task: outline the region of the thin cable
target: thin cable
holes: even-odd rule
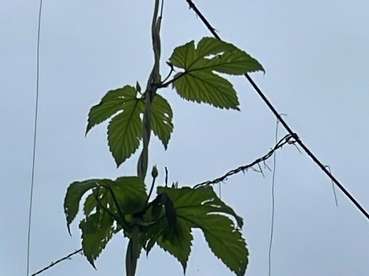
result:
[[[40,274],[50,269],[56,265],[67,260],[69,260],[75,255],[83,252],[83,249],[81,248],[77,250],[76,250],[73,252],[62,258],[55,261],[51,262],[51,264],[47,266],[32,274],[31,276],[35,276]]]
[[[32,164],[31,180],[30,195],[29,207],[28,222],[27,245],[27,251],[26,256],[27,254],[26,267],[26,276],[28,276],[30,272],[30,259],[31,237],[32,212],[33,204],[33,198],[35,174],[35,170],[37,142],[38,115],[39,99],[39,91],[40,69],[40,49],[41,27],[42,12],[43,4],[43,0],[40,0],[38,16],[37,35],[37,39],[36,62],[36,90],[35,105],[34,122],[33,141]]]
[[[272,182],[271,201],[272,199],[271,205],[272,209],[271,214],[271,221],[270,236],[268,252],[268,275],[271,276],[272,270],[272,250],[274,234],[274,230],[275,212],[275,186],[276,168],[277,156],[277,152],[275,152],[273,156],[273,165]],[[278,135],[279,123],[278,119],[276,123],[275,136],[275,143],[279,142],[278,141]]]

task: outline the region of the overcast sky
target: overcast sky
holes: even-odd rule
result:
[[[255,79],[301,137],[367,209],[369,209],[368,156],[369,80],[367,67],[369,63],[369,3],[363,0],[285,1],[247,0],[222,1],[198,0],[198,4],[225,40],[232,42],[258,59],[265,66],[266,74],[255,74]],[[149,32],[153,1],[45,0],[42,28],[39,133],[35,188],[31,262],[32,272],[80,247],[80,234],[76,223],[72,228],[72,238],[67,233],[62,205],[67,186],[73,181],[97,177],[110,177],[134,174],[137,155],[117,170],[106,143],[106,125],[96,128],[85,138],[84,134],[88,110],[110,89],[137,82],[144,84],[152,64],[152,57]],[[369,276],[369,223],[338,191],[339,208],[335,206],[331,183],[306,156],[290,146],[278,152],[276,178],[276,216],[273,267],[273,276]],[[2,0],[0,7],[0,79],[2,95],[0,103],[0,166],[1,192],[0,209],[0,275],[25,275],[27,216],[31,170],[32,138],[35,88],[35,61],[38,0]],[[171,180],[190,185],[219,176],[228,170],[251,161],[267,152],[274,144],[275,119],[243,78],[233,78],[234,83],[239,94],[242,112],[224,111],[183,101],[170,89],[163,91],[173,106],[175,129],[167,152],[155,138],[151,148],[151,162],[161,168],[168,166]],[[256,172],[231,178],[222,188],[222,196],[245,220],[244,232],[250,251],[250,261],[246,276],[267,276],[268,245],[271,207],[271,172],[264,178]],[[174,47],[210,34],[183,1],[166,1],[163,28],[163,61],[169,57]],[[98,270],[94,271],[83,257],[77,256],[47,272],[50,276],[73,275],[124,275],[123,261],[126,242],[117,236],[97,261]],[[232,275],[207,248],[202,236],[197,234],[186,275],[217,276]],[[182,269],[175,259],[157,249],[139,261],[138,275],[182,275]]]

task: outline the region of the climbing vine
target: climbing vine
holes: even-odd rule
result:
[[[156,194],[153,195],[158,173],[156,166],[151,169],[151,181],[147,180],[150,141],[152,132],[167,149],[173,130],[173,113],[170,103],[159,93],[171,86],[178,95],[185,100],[212,105],[217,108],[236,110],[240,109],[237,94],[232,84],[225,76],[232,75],[241,75],[264,70],[261,64],[244,51],[229,43],[205,36],[198,42],[190,41],[174,49],[172,55],[166,60],[171,73],[163,80],[160,73],[161,47],[160,35],[164,1],[155,0],[151,29],[154,64],[144,91],[139,83],[135,85],[125,85],[120,88],[108,91],[101,101],[89,110],[86,134],[99,124],[108,120],[107,135],[108,146],[117,166],[121,166],[125,162],[137,151],[142,143],[142,150],[137,161],[137,176],[123,176],[116,179],[92,179],[74,182],[69,186],[65,198],[64,207],[68,228],[75,219],[81,204],[84,216],[79,223],[83,254],[94,267],[96,260],[114,235],[121,234],[129,240],[126,252],[126,276],[135,276],[138,260],[143,250],[148,254],[154,246],[158,246],[172,255],[179,261],[185,272],[193,240],[192,229],[196,228],[201,230],[212,252],[236,275],[244,275],[248,264],[248,252],[245,240],[241,233],[243,220],[236,212],[216,195],[211,184],[192,186],[163,184],[156,187]]]

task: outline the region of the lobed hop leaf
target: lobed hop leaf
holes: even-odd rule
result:
[[[233,45],[210,37],[206,37],[201,39],[196,48],[194,41],[188,43],[175,49],[170,59],[170,63],[175,66],[184,70],[183,72],[177,74],[174,78],[174,86],[178,94],[184,99],[200,103],[204,102],[220,108],[239,110],[239,104],[236,92],[230,82],[216,73],[222,73],[232,75],[241,75],[247,73],[264,70],[260,63],[245,52]]]
[[[99,104],[92,107],[88,116],[88,124],[86,130],[86,134],[95,126],[111,118],[108,127],[108,142],[109,148],[118,167],[135,153],[139,147],[143,134],[143,128],[142,115],[144,111],[144,103],[143,99],[140,95],[140,87],[136,84],[136,88],[128,85],[121,88],[109,91],[102,99]],[[168,102],[161,95],[155,95],[152,103],[151,116],[152,129],[154,133],[162,142],[166,149],[173,129],[173,112]]]

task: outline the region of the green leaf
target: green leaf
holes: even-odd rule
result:
[[[113,156],[118,167],[127,159],[138,149],[143,132],[143,128],[141,119],[140,114],[143,110],[143,105],[139,98],[125,103],[124,108],[121,113],[120,113],[111,120],[108,126],[108,142],[110,150]]]
[[[86,133],[87,134],[91,128],[110,118],[111,119],[108,125],[108,145],[118,167],[134,153],[138,148],[143,135],[142,113],[144,112],[144,105],[143,98],[139,97],[140,89],[138,82],[135,88],[131,86],[125,86],[119,89],[109,91],[102,99],[100,103],[92,107],[89,113],[88,122]],[[173,112],[168,102],[161,95],[156,95],[153,100],[151,110],[152,114],[151,119],[151,127],[153,132],[161,140],[166,150],[173,130]]]
[[[104,212],[98,212],[93,214],[82,220],[80,224],[80,228],[82,231],[82,246],[83,252],[87,259],[91,264],[96,269],[94,262],[108,243],[112,236],[114,231],[113,222],[113,218],[108,214]]]
[[[191,225],[182,219],[177,217],[173,202],[171,200],[166,194],[159,194],[153,202],[151,202],[143,217],[145,221],[150,222],[144,231],[145,239],[144,247],[147,255],[155,244],[157,244],[164,250],[175,257],[182,265],[184,272],[186,271],[187,263],[191,250],[192,240],[193,238],[191,232]]]
[[[204,216],[199,220],[195,219],[196,222],[202,230],[210,248],[214,254],[216,256],[231,270],[237,275],[241,276],[245,274],[248,262],[248,252],[245,241],[242,236],[239,230],[235,228],[232,221],[227,217],[219,215],[210,215]]]
[[[119,177],[115,181],[108,179],[93,179],[80,182],[73,182],[68,188],[64,203],[64,207],[68,229],[70,224],[74,219],[78,212],[80,200],[85,193],[90,190],[94,192],[86,197],[83,208],[85,216],[88,217],[99,205],[96,201],[96,193],[98,189],[99,194],[100,204],[102,204],[111,211],[116,214],[117,214],[116,206],[111,194],[110,189],[112,190],[118,202],[121,211],[125,214],[133,214],[142,210],[145,204],[147,196],[145,185],[142,179],[135,176]]]
[[[185,273],[187,264],[191,249],[193,237],[191,231],[191,225],[184,220],[180,218],[175,220],[175,224],[171,224],[166,218],[162,217],[156,221],[156,223],[146,229],[146,243],[145,247],[147,255],[156,243],[164,250],[176,258],[181,264]]]
[[[73,182],[73,183],[69,185],[64,201],[64,210],[66,217],[68,230],[70,234],[70,225],[78,213],[80,201],[83,195],[89,190],[95,187],[96,187],[96,182],[99,180],[95,179],[79,182]]]
[[[99,104],[96,105],[91,108],[88,117],[88,124],[86,130],[86,135],[90,129],[96,125],[101,123],[123,109],[128,104],[136,101],[136,91],[134,87],[128,86],[123,86],[125,87],[114,90],[108,91],[106,95],[102,99]]]
[[[94,126],[112,117],[112,118],[108,126],[108,141],[109,147],[118,167],[135,152],[139,146],[140,140],[142,137],[142,122],[140,115],[143,111],[144,105],[141,98],[138,98],[137,92],[135,88],[127,85],[122,88],[110,91],[104,96],[99,104],[92,107],[89,113],[88,122],[86,133]]]
[[[178,189],[174,188],[166,188],[162,187],[158,188],[158,193],[167,195],[173,203],[178,221],[184,221],[193,228],[200,228],[203,232],[210,248],[215,255],[231,270],[237,275],[244,275],[248,261],[248,251],[244,240],[239,230],[234,223],[229,217],[233,217],[241,227],[242,225],[242,219],[228,206],[218,198],[213,190],[210,186],[206,186],[195,189],[187,187]]]
[[[65,210],[68,227],[78,213],[79,203],[82,197],[87,191],[92,190],[92,193],[87,196],[84,205],[85,218],[80,223],[80,228],[82,232],[82,246],[84,254],[89,262],[95,267],[94,262],[103,250],[113,234],[117,233],[123,228],[124,232],[134,242],[132,245],[131,268],[135,268],[135,256],[138,257],[144,242],[144,233],[139,232],[142,219],[140,216],[135,216],[145,208],[147,195],[145,185],[141,178],[134,176],[120,177],[115,180],[103,179],[95,179],[72,183],[68,189],[65,201]],[[135,234],[139,239],[139,244],[134,240]],[[126,218],[130,218],[129,222]],[[146,227],[144,223],[142,227]]]
[[[262,65],[248,54],[232,44],[209,37],[205,37],[201,39],[196,48],[195,49],[194,40],[182,46],[176,48],[170,59],[170,63],[175,66],[183,69],[187,72],[200,71],[217,71],[217,72],[235,75],[244,75],[242,74],[258,71],[264,71]]]
[[[141,211],[145,205],[146,200],[147,196],[145,185],[142,179],[138,177],[132,177],[121,177],[116,179],[111,185],[111,187],[117,200],[119,203],[121,211],[125,214],[132,214]]]
[[[191,231],[191,225],[182,219],[177,219],[175,226],[166,225],[163,226],[164,230],[161,233],[160,237],[157,241],[158,245],[163,249],[175,257],[181,264],[185,273],[186,272],[187,264],[191,250],[192,243],[193,237]],[[175,228],[174,233],[170,228]]]
[[[198,71],[194,72],[190,72],[185,74],[174,82],[174,86],[179,95],[183,98],[187,100],[199,103],[207,103],[219,108],[232,109],[239,110],[239,103],[237,95],[234,89],[232,84],[227,80],[215,74],[210,71]]]
[[[256,71],[264,71],[260,63],[245,52],[239,49],[233,45],[213,38],[205,37],[198,44],[196,49],[193,41],[188,43],[175,49],[170,59],[170,63],[179,68],[185,71],[177,74],[174,78],[174,86],[178,94],[182,97],[188,100],[198,102],[204,102],[215,106],[215,107],[238,110],[239,102],[235,91],[232,85],[227,80],[219,76],[214,72],[238,75]]]
[[[161,141],[166,150],[173,130],[173,125],[172,121],[173,117],[173,113],[171,107],[165,98],[164,98],[158,94],[156,94],[152,102],[152,115],[151,126],[154,133]]]

